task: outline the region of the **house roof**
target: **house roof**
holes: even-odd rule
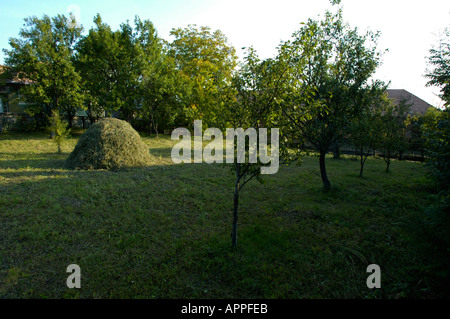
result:
[[[429,107],[434,107],[413,94],[403,89],[387,89],[388,98],[392,100],[397,105],[403,98],[407,104],[411,104],[411,113],[415,115],[424,115]]]
[[[24,78],[19,78],[16,74],[12,76],[8,76],[11,74],[6,73],[8,68],[8,67],[4,65],[0,65],[0,84],[1,82],[5,83],[22,84],[28,84],[32,83],[32,81],[28,79]]]

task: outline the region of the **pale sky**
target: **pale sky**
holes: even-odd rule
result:
[[[42,1],[0,0],[0,47],[9,49],[8,38],[17,36],[23,25],[23,19],[34,15],[41,18],[43,14],[53,16],[74,11],[84,27],[86,32],[93,25],[92,20],[96,13],[100,13],[104,22],[108,23],[114,29],[127,20],[133,21],[135,15],[139,15],[141,19],[148,19],[152,21],[161,37],[170,41],[169,33],[172,28],[185,27],[189,24],[196,24],[200,26],[210,26],[213,30],[220,29],[236,49],[239,56],[242,57],[242,47],[254,45],[261,58],[273,57],[281,40],[289,40],[292,33],[300,27],[300,22],[323,15],[326,9],[335,10],[327,0],[188,0],[143,1],[137,0],[125,0],[93,1],[84,0],[56,1],[46,0]],[[390,49],[384,56],[382,64],[374,78],[392,82],[390,88],[397,89],[405,89],[435,106],[441,106],[442,102],[436,95],[439,89],[424,87],[427,81],[423,76],[426,70],[426,58],[432,45],[437,43],[439,31],[450,26],[450,0],[430,0],[426,1],[412,0],[342,0],[344,19],[353,27],[358,27],[362,32],[368,29],[381,32],[379,49]],[[4,54],[0,52],[0,64],[4,63]]]

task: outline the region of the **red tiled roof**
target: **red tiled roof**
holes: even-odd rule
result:
[[[24,78],[20,78],[16,75],[11,76],[13,77],[8,77],[4,78],[0,77],[0,81],[4,81],[7,83],[28,84],[32,83],[32,81],[28,79]],[[0,66],[0,76],[7,70],[7,66],[1,65]]]
[[[397,105],[403,98],[407,104],[411,104],[411,110],[412,114],[417,115],[424,115],[428,108],[433,107],[433,106],[409,92],[403,89],[387,89],[388,98],[392,100]]]

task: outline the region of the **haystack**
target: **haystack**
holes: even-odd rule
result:
[[[113,118],[106,118],[90,126],[88,130],[81,136],[74,150],[69,156],[67,160],[67,167],[74,169],[103,169],[114,170],[131,167],[144,166],[148,164],[150,159],[149,149],[146,144],[142,141],[138,133],[134,130],[130,124],[125,121]]]

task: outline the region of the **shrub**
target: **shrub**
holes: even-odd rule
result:
[[[144,166],[148,164],[151,158],[148,147],[141,139],[138,133],[127,122],[113,118],[107,118],[96,123],[90,126],[88,130],[81,136],[74,150],[67,159],[67,167],[75,169],[104,169],[115,170],[129,167]]]
[[[67,129],[68,124],[66,122],[62,121],[58,111],[54,110],[53,109],[52,114],[52,115],[49,119],[50,127],[49,125],[48,129],[51,133],[54,140],[58,147],[58,154],[62,153],[61,149],[61,145],[64,141],[69,135],[70,133],[70,129]]]

